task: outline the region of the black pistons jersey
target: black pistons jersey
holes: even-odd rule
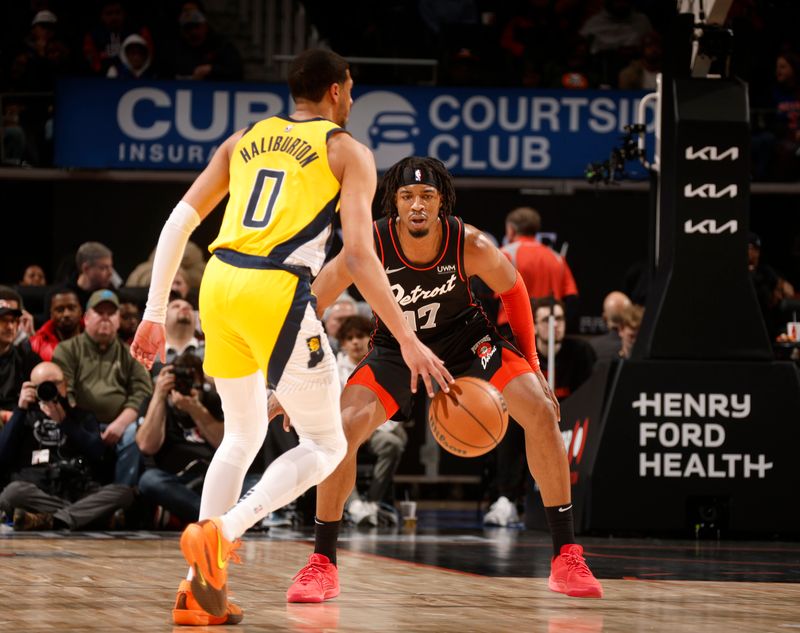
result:
[[[460,340],[462,344],[473,331],[484,331],[492,328],[479,303],[473,298],[464,268],[464,225],[461,219],[456,217],[442,218],[442,240],[438,254],[430,262],[423,264],[412,264],[403,254],[394,222],[384,218],[374,223],[374,234],[376,249],[387,275],[392,292],[401,310],[419,339],[437,353],[450,346],[453,341]],[[385,325],[376,315],[377,328],[373,337],[373,344],[383,347],[398,348],[398,344]]]

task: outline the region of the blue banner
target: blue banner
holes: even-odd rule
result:
[[[624,134],[624,126],[633,123],[643,92],[538,90],[470,88],[356,87],[351,115],[347,127],[355,137],[373,150],[379,171],[384,170],[399,159],[414,154],[438,157],[456,176],[581,178],[588,163],[605,160]],[[162,81],[139,82],[80,78],[68,78],[58,83],[55,128],[55,162],[60,167],[200,170],[223,140],[235,131],[270,115],[291,112],[292,104],[285,85]],[[652,131],[654,115],[652,105],[647,110],[648,129]],[[647,147],[654,146],[650,132]]]

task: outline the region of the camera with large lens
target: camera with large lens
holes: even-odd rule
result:
[[[175,366],[172,371],[175,378],[175,384],[174,389],[179,393],[183,395],[190,395],[195,383],[195,374],[193,368],[179,366]]]
[[[56,383],[49,381],[44,381],[36,387],[37,400],[46,403],[59,402],[59,392]]]

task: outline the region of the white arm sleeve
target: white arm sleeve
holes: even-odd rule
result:
[[[143,319],[161,324],[165,323],[167,301],[174,277],[180,265],[187,242],[192,232],[200,223],[200,217],[192,206],[184,201],[180,201],[175,207],[165,224],[160,235],[153,264],[148,297]]]

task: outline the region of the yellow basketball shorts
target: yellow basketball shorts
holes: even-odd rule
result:
[[[206,342],[204,368],[208,375],[221,378],[236,378],[252,374],[259,370],[265,373],[269,388],[277,389],[279,385],[286,389],[308,388],[315,384],[327,384],[335,373],[335,362],[322,325],[316,315],[316,301],[311,293],[309,280],[283,270],[236,267],[213,256],[206,267],[200,289],[200,319]]]

